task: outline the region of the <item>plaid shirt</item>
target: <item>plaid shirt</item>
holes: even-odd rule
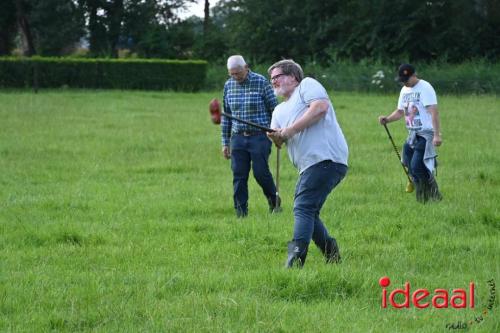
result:
[[[224,112],[245,120],[253,122],[263,126],[269,127],[273,111],[278,102],[273,90],[268,80],[262,75],[249,71],[247,77],[241,84],[232,78],[227,80],[224,87],[223,98],[223,104]],[[246,131],[256,131],[256,128],[222,116],[222,146],[229,146],[231,134]]]

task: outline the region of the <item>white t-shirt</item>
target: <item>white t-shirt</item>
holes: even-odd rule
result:
[[[432,122],[432,118],[426,107],[432,105],[437,105],[437,99],[435,91],[431,85],[426,80],[419,79],[418,83],[412,87],[408,87],[404,86],[401,90],[398,102],[397,108],[404,111],[407,129],[416,131],[427,130],[433,130]]]
[[[329,106],[327,114],[319,121],[313,125],[296,134],[287,141],[287,147],[289,158],[293,164],[301,173],[309,167],[322,161],[327,160],[343,164],[347,166],[348,154],[348,147],[341,129],[337,121],[333,106],[324,87],[317,81],[311,78],[304,78],[296,88],[288,100],[281,103],[274,110],[271,123],[271,128],[284,128],[291,125],[305,113],[311,103],[316,100],[324,100],[328,101]]]

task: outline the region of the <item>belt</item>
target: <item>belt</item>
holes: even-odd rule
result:
[[[238,132],[233,133],[236,135],[249,136],[259,135],[265,132],[261,131],[240,131]]]

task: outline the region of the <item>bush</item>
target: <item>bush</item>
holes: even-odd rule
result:
[[[196,91],[204,87],[206,77],[207,63],[203,61],[192,61],[148,59],[89,59],[67,58],[44,58],[40,57],[24,58],[10,58],[0,58],[0,87],[22,88],[31,87],[35,84],[40,88],[55,88],[64,86],[76,88],[83,88],[128,89]]]
[[[306,76],[313,77],[322,83],[327,90],[342,91],[374,92],[389,93],[399,93],[401,87],[399,83],[395,81],[397,65],[390,65],[373,62],[362,62],[356,63],[344,61],[339,61],[326,68],[312,62],[302,65]],[[487,93],[500,94],[500,64],[493,64],[483,60],[477,60],[458,64],[451,64],[439,62],[428,64],[414,64],[417,70],[418,77],[430,82],[438,94],[448,93],[457,94],[473,93],[480,94]],[[212,90],[221,90],[227,77],[225,66],[210,64],[207,73],[207,78],[205,89]],[[267,69],[272,63],[251,66],[252,70],[267,77]]]
[[[457,94],[472,93],[482,94],[487,93],[500,94],[500,64],[494,64],[481,60],[457,64],[452,64],[436,62],[429,64],[415,64],[418,77],[431,83],[438,94],[449,93]],[[339,62],[325,68],[312,64],[307,64],[304,68],[305,74],[316,78],[329,90],[371,92],[398,93],[402,87],[395,80],[397,67],[378,63],[351,63]]]

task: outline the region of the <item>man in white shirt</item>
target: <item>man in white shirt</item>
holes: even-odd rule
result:
[[[401,119],[404,115],[409,135],[403,147],[403,163],[408,169],[416,188],[416,198],[418,202],[438,201],[442,199],[434,176],[437,154],[434,147],[440,146],[442,142],[436,93],[430,83],[417,77],[414,66],[408,64],[402,64],[398,70],[398,79],[403,85],[400,93],[396,110],[388,116],[379,116],[379,122],[383,125]]]
[[[293,164],[298,170],[300,175],[296,187],[294,201],[294,216],[295,220],[293,240],[288,243],[288,258],[285,267],[303,266],[306,258],[309,244],[312,239],[325,256],[327,262],[339,262],[340,254],[336,240],[331,237],[320,218],[320,211],[327,197],[346,175],[347,171],[348,149],[347,144],[341,129],[337,121],[334,109],[326,91],[319,82],[311,78],[304,78],[303,72],[300,66],[292,60],[282,60],[272,65],[268,71],[276,95],[284,97],[284,101],[275,108],[270,126],[277,132],[268,133],[268,137],[279,147],[286,142],[289,157]]]

